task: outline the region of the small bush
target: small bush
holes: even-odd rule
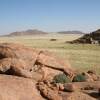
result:
[[[55,83],[62,83],[62,84],[71,82],[70,78],[68,77],[64,74],[59,74],[55,76],[53,80],[54,80]]]
[[[77,75],[73,78],[73,82],[82,82],[86,81],[86,79],[85,75],[79,74]]]

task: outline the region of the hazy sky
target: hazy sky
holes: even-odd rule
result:
[[[44,31],[48,31],[53,32],[51,31],[72,30],[80,30],[86,32],[92,31],[98,29],[96,28],[100,28],[100,0],[0,0],[0,34],[4,34],[9,33],[14,31],[18,31],[30,29],[39,29]]]

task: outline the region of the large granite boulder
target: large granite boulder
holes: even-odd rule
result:
[[[44,100],[41,96],[37,89],[36,88],[35,82],[34,82],[30,79],[19,77],[7,75],[0,75],[0,100]]]
[[[66,59],[66,61],[60,58],[55,56],[53,53],[43,50],[35,49],[18,44],[12,43],[1,43],[0,46],[0,73],[15,75],[24,77],[28,78],[32,78],[37,81],[42,80],[48,79],[50,78],[52,79],[56,74],[60,73],[64,73],[70,77],[71,79],[74,76],[75,72],[71,67],[69,62]]]

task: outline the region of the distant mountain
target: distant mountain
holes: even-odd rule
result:
[[[80,31],[61,31],[56,33],[63,34],[86,34]]]
[[[7,35],[4,36],[20,36],[33,35],[44,35],[49,33],[38,30],[30,30],[32,29],[24,31],[17,32],[13,32]]]

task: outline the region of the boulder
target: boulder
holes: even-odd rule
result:
[[[78,91],[78,87],[75,85],[71,83],[66,83],[68,84],[64,84],[64,90],[68,92],[71,92]]]
[[[37,81],[41,80],[45,80],[50,78],[51,80],[56,74],[60,73],[64,73],[70,77],[70,78],[74,78],[73,77],[75,73],[75,72],[72,68],[69,62],[68,61],[63,59],[56,56],[52,53],[44,50],[35,49],[21,45],[22,44],[8,43],[1,43],[0,46],[0,73],[15,75],[28,78],[32,78]]]
[[[0,100],[44,100],[37,89],[36,88],[35,82],[34,82],[30,79],[18,77],[9,75],[0,75]]]

